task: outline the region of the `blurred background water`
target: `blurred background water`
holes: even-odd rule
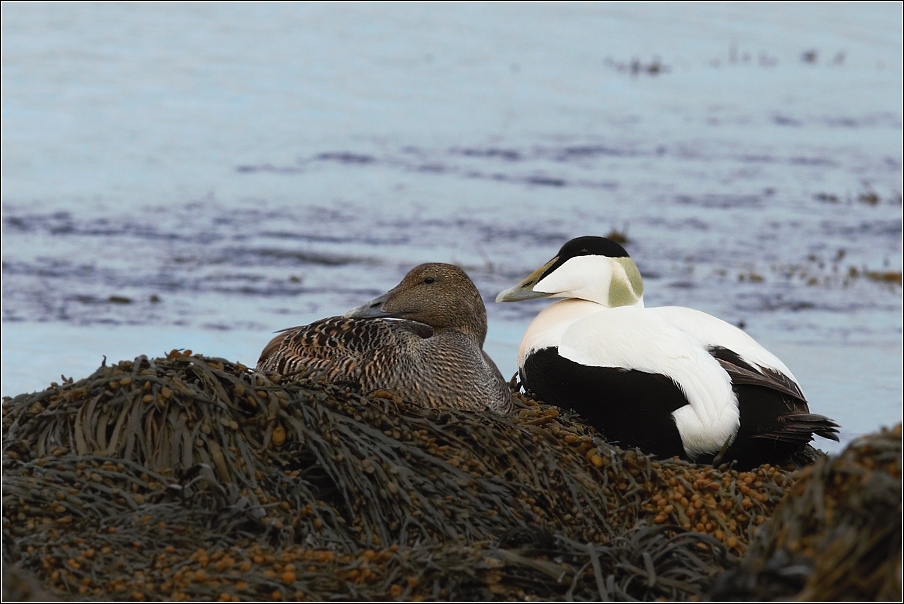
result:
[[[785,361],[801,382],[814,410],[841,422],[844,440],[900,420],[902,409],[902,37],[900,4],[171,4],[2,4],[2,394],[11,395],[42,388],[62,374],[79,379],[108,361],[184,348],[253,365],[273,331],[343,312],[392,287],[413,265],[427,261],[456,262],[469,272],[488,302],[490,330],[486,348],[506,375],[514,374],[517,345],[529,321],[547,302],[495,305],[492,298],[551,257],[571,236],[620,232],[646,279],[646,305],[689,305],[740,325]]]

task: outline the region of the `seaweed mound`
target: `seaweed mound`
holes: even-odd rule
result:
[[[744,473],[652,458],[607,444],[592,429],[557,408],[518,396],[524,408],[508,415],[413,408],[389,392],[360,393],[353,384],[326,384],[310,374],[287,380],[220,359],[174,351],[164,359],[139,358],[99,368],[92,376],[3,401],[3,560],[37,577],[44,589],[61,598],[158,600],[361,599],[695,599],[707,592],[717,574],[736,565],[756,527],[769,517],[796,475],[766,466]]]
[[[719,578],[712,599],[751,600],[852,601],[900,601],[902,593],[902,425],[893,428],[859,438],[850,444],[840,455],[821,460],[806,470],[771,519],[755,537],[739,568]]]

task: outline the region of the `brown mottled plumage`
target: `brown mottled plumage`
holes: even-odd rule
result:
[[[445,406],[479,411],[489,408],[502,413],[510,410],[513,403],[508,386],[493,362],[482,349],[487,330],[486,310],[479,292],[464,271],[450,264],[432,263],[417,266],[394,288],[382,296],[350,311],[343,317],[333,317],[283,331],[266,346],[256,368],[288,375],[312,368],[323,370],[330,381],[356,381],[365,393],[381,389],[397,393],[409,402],[426,407]]]

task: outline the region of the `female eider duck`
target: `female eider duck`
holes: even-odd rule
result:
[[[509,411],[514,403],[507,384],[491,359],[482,349],[487,331],[486,309],[478,290],[463,270],[450,264],[430,263],[414,267],[397,286],[385,294],[349,311],[344,317],[333,317],[283,331],[264,348],[256,369],[290,375],[312,368],[323,370],[328,380],[357,382],[365,394],[381,389],[396,393],[410,403],[425,407],[451,407],[478,411],[489,409],[500,412]]]
[[[837,424],[824,416],[811,414],[798,382],[784,364],[743,331],[706,313],[683,307],[644,308],[643,281],[636,266],[622,246],[603,237],[580,237],[567,242],[557,255],[517,285],[500,293],[495,301],[517,301],[545,297],[567,298],[544,309],[531,323],[522,340],[518,355],[519,374],[525,387],[547,402],[575,410],[609,439],[663,457],[677,456],[700,463],[736,460],[740,469],[767,463],[781,464],[803,458],[813,434],[838,441]]]

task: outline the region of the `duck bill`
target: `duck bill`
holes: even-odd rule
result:
[[[384,294],[348,311],[344,315],[345,318],[396,318],[399,314],[388,312],[383,310],[383,306],[393,292],[391,291]]]
[[[514,302],[532,299],[549,297],[555,295],[551,293],[537,291],[533,290],[537,283],[548,269],[557,262],[558,257],[555,257],[536,270],[523,280],[513,287],[505,290],[499,293],[496,298],[496,303],[503,302]]]

